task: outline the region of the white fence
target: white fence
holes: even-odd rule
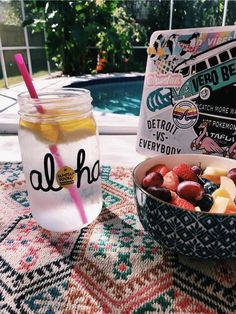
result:
[[[9,87],[7,74],[6,65],[4,54],[5,51],[17,51],[21,50],[26,51],[27,62],[29,70],[31,77],[33,74],[32,67],[32,63],[30,51],[40,49],[40,50],[45,49],[45,46],[33,46],[29,44],[29,39],[27,30],[27,26],[23,28],[24,39],[25,45],[23,46],[3,46],[2,42],[1,33],[0,34],[0,60],[2,71],[3,78],[5,87],[7,88]],[[24,0],[19,0],[21,9],[22,19],[25,20],[25,13]],[[50,69],[50,64],[48,60],[47,61],[47,69],[50,75],[51,70]],[[44,38],[46,41],[46,35],[44,32]]]

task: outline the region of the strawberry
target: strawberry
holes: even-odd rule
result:
[[[170,204],[174,205],[181,208],[193,211],[195,211],[195,206],[186,200],[182,198],[178,197],[175,197],[175,198],[171,200]]]
[[[172,191],[175,191],[176,192],[178,184],[179,184],[179,179],[177,175],[172,171],[170,171],[164,175],[163,180],[164,180],[162,186],[163,187],[164,187]]]
[[[172,191],[170,191],[171,193],[171,200],[172,202],[175,198],[179,197],[176,192]]]
[[[147,171],[147,175],[148,174],[151,172],[156,172],[162,174],[163,177],[168,171],[169,173],[169,168],[164,164],[159,164],[152,167],[152,168]]]
[[[197,176],[188,164],[184,163],[181,163],[173,168],[173,172],[181,178],[182,180],[187,181],[192,181],[196,182],[198,181],[198,177]]]

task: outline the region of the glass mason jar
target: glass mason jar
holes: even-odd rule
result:
[[[33,216],[39,225],[50,231],[63,232],[78,230],[84,227],[95,219],[99,214],[102,208],[102,199],[99,154],[98,132],[92,111],[92,99],[89,91],[84,89],[62,89],[53,91],[47,91],[39,94],[37,99],[31,99],[28,93],[22,93],[17,96],[20,109],[19,113],[20,117],[18,134],[23,165],[31,211]]]

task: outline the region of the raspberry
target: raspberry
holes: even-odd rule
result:
[[[187,181],[192,181],[196,182],[198,181],[198,177],[197,176],[188,164],[184,163],[181,163],[173,168],[173,172],[181,178],[182,180]]]
[[[172,199],[170,203],[173,205],[177,206],[181,208],[193,211],[195,211],[195,206],[193,205],[189,202],[182,198],[178,197],[177,197],[173,199]]]

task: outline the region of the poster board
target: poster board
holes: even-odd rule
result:
[[[143,89],[136,145],[136,149],[140,154],[151,157],[160,154],[178,154],[183,153],[208,154],[232,158],[236,159],[236,26],[159,31],[152,34],[147,52],[148,56]]]

